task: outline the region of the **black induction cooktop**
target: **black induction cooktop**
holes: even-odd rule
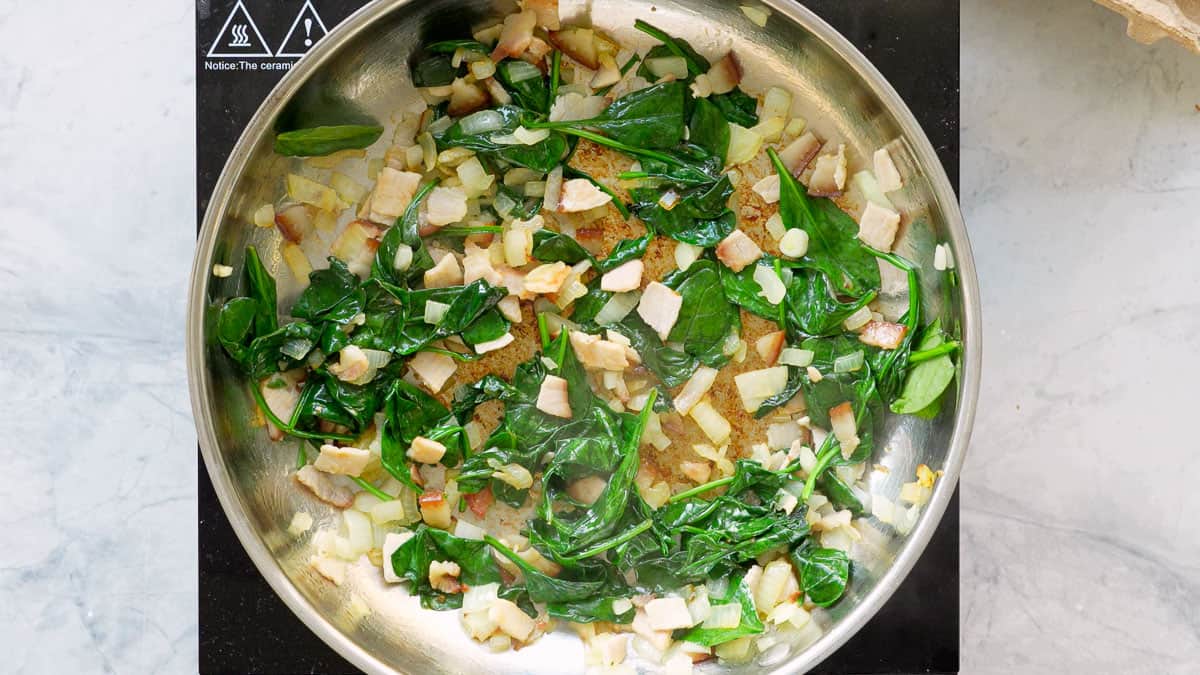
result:
[[[316,41],[366,2],[362,0],[197,0],[197,158],[198,222],[202,217],[215,182],[239,133],[273,85]],[[199,670],[204,673],[353,673],[357,670],[312,634],[275,595],[244,552],[218,502],[201,459],[199,477]],[[932,142],[956,189],[958,185],[959,135],[959,3],[954,0],[805,0],[804,4],[848,38],[875,64],[908,104]],[[891,600],[856,636],[812,672],[831,674],[955,673],[959,664],[959,506],[956,494],[926,551]]]

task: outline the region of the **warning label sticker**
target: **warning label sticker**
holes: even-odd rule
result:
[[[328,30],[310,0],[306,0],[293,21],[286,35],[280,44],[275,55],[281,58],[287,57],[296,58],[303,56],[315,43],[327,34]]]
[[[226,20],[207,54],[208,58],[271,58],[273,54],[243,2],[238,0]]]

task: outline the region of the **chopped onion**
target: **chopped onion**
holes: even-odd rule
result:
[[[780,278],[771,267],[760,265],[756,265],[754,270],[753,279],[761,288],[759,295],[763,296],[771,305],[777,305],[783,300],[787,290]]]
[[[707,629],[729,629],[738,627],[741,622],[741,604],[727,604],[711,605],[709,615],[702,624],[702,628]]]
[[[468,585],[462,599],[462,610],[467,613],[488,609],[493,602],[498,598],[499,583],[491,583],[489,584]]]
[[[351,553],[356,557],[365,553],[373,546],[373,532],[371,520],[360,511],[348,509],[342,512],[343,518],[347,533],[347,539]]]
[[[864,306],[860,308],[845,320],[843,326],[850,331],[854,331],[864,326],[871,321],[873,317],[869,308]]]
[[[543,199],[543,209],[550,211],[554,211],[558,208],[563,180],[563,169],[562,165],[557,165],[546,177]]]
[[[703,254],[704,248],[679,241],[676,245],[674,254],[675,262],[679,269],[685,271]]]
[[[771,87],[767,92],[764,98],[762,110],[760,117],[767,119],[774,118],[786,118],[790,116],[793,99],[792,94],[788,91],[779,87]]]
[[[833,370],[836,373],[841,373],[857,371],[863,365],[865,357],[863,351],[859,350],[849,354],[837,357],[834,361]]]
[[[456,523],[455,529],[453,535],[459,538],[482,541],[485,533],[483,529],[476,525],[467,522],[460,518]]]
[[[498,460],[492,459],[488,459],[488,465],[494,470],[491,476],[517,489],[526,489],[532,485],[532,476],[528,469],[518,464],[512,463],[502,465]]]
[[[704,366],[699,366],[675,398],[674,403],[676,411],[686,416],[711,388],[718,374],[718,370]]]
[[[429,324],[436,325],[440,323],[451,305],[432,300],[427,300],[424,309],[424,321]]]
[[[439,134],[449,128],[453,123],[451,116],[443,116],[434,121],[428,126],[427,131],[432,134]]]
[[[596,315],[594,321],[601,326],[613,325],[623,320],[639,304],[641,294],[638,290],[622,293],[615,293]]]
[[[530,130],[520,126],[513,132],[513,136],[520,144],[529,145],[535,145],[543,141],[550,136],[550,129],[538,129]]]
[[[814,352],[804,349],[788,347],[782,350],[778,359],[778,363],[791,366],[800,367],[806,367],[812,363],[814,356]]]
[[[667,76],[671,76],[677,79],[685,79],[688,75],[688,69],[686,60],[683,57],[675,56],[651,58],[645,60],[645,67],[657,78],[662,78]]]
[[[769,235],[776,240],[782,240],[789,231],[784,224],[781,216],[778,212],[771,215],[765,223],[765,228]]]
[[[534,65],[524,61],[517,60],[509,62],[508,73],[509,80],[515,84],[527,80],[538,78],[542,76],[542,72]]]

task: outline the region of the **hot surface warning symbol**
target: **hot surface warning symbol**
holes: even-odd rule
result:
[[[325,36],[328,31],[325,25],[317,13],[310,0],[306,0],[296,17],[276,53],[276,57],[301,57],[320,39]]]
[[[265,40],[241,0],[238,0],[207,54],[208,58],[270,58],[272,54]]]

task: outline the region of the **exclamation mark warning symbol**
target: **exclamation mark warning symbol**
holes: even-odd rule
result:
[[[300,9],[276,52],[276,57],[283,58],[290,57],[297,58],[302,56],[318,41],[327,34],[328,30],[313,5],[311,0],[306,0]]]

